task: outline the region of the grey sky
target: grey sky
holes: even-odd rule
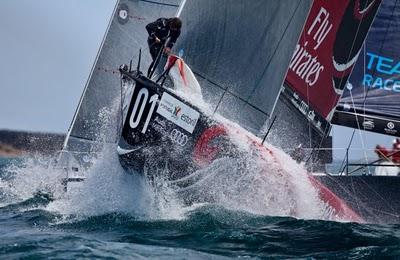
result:
[[[66,132],[71,121],[99,47],[115,4],[116,0],[1,0],[0,7],[0,129],[15,129],[48,132]],[[382,135],[362,132],[355,135],[354,142],[352,147],[372,149],[379,143],[390,146],[393,138]],[[334,147],[347,147],[352,132],[350,128],[334,127]],[[340,157],[343,153],[336,153],[334,157]]]
[[[0,100],[0,129],[18,129],[38,131],[61,132],[66,132],[73,115],[103,36],[115,4],[115,0],[17,0],[0,0],[0,87],[1,91]]]

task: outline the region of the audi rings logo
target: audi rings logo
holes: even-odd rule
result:
[[[188,140],[188,136],[185,134],[176,129],[173,129],[170,135],[170,139],[174,142],[181,146],[185,146],[187,144]]]

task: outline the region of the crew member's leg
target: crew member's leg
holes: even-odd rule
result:
[[[162,46],[161,44],[158,44],[149,40],[148,39],[149,50],[152,58],[152,62],[149,66],[147,75],[149,75],[151,70]]]

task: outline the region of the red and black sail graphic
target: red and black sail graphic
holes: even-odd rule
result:
[[[332,113],[339,99],[360,52],[362,45],[381,2],[380,0],[343,0],[331,1],[315,0],[291,61],[285,82],[285,86],[290,88],[292,95],[297,96],[291,100],[306,115],[312,120],[317,115],[323,120],[330,121]]]

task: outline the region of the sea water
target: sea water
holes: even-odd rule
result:
[[[62,174],[46,166],[48,158],[0,158],[0,258],[6,259],[21,258],[50,258],[65,259],[88,258],[127,259],[145,258],[158,259],[223,259],[227,257],[266,258],[336,258],[340,259],[355,258],[395,257],[400,254],[400,225],[382,225],[353,223],[338,219],[334,222],[318,201],[307,202],[298,192],[308,184],[280,184],[278,178],[274,181],[260,178],[256,169],[248,169],[251,177],[224,184],[221,179],[214,182],[215,187],[207,183],[205,187],[218,198],[214,203],[206,203],[186,206],[169,186],[155,191],[141,175],[128,175],[120,167],[116,155],[111,152],[98,157],[87,174],[87,179],[80,188],[67,196],[63,196],[62,186],[59,181]],[[233,171],[222,160],[208,169],[215,180],[220,172]],[[289,194],[273,189],[272,184],[280,188],[291,185],[299,190]],[[302,211],[292,212],[289,204],[301,206]],[[302,169],[293,167],[294,171]]]

